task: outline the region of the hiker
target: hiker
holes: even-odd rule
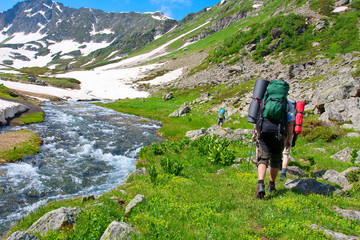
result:
[[[280,180],[281,181],[285,180],[286,176],[287,169],[290,157],[290,151],[292,146],[294,145],[293,140],[295,140],[294,135],[295,135],[293,130],[292,135],[288,134],[285,140],[285,147],[282,154],[283,154],[282,169]],[[291,122],[290,120],[288,127],[294,129],[295,125],[294,123],[296,111],[295,112],[295,107],[296,101],[294,100],[288,100],[288,105],[291,105],[293,111],[292,116],[294,116],[294,118]],[[291,144],[291,145],[287,147],[286,144],[286,142],[290,142]]]
[[[257,162],[258,180],[255,197],[260,199],[264,198],[265,192],[265,186],[264,181],[267,167],[270,163],[270,180],[267,188],[267,192],[271,192],[275,191],[275,182],[282,160],[282,154],[284,147],[289,148],[291,144],[290,139],[286,136],[291,136],[293,132],[294,110],[292,104],[288,104],[287,96],[289,90],[289,86],[287,82],[280,80],[273,80],[267,87],[258,116],[256,120],[256,129],[259,145],[259,149]]]
[[[218,118],[217,123],[218,126],[222,127],[223,123],[225,119],[225,111],[224,109],[220,109],[220,111],[217,117]]]

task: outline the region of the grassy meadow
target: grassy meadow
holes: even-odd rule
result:
[[[173,90],[175,98],[167,101],[162,100],[163,91],[143,101],[139,99],[125,99],[101,105],[126,113],[133,114],[162,121],[163,125],[159,132],[166,140],[143,148],[138,155],[137,168],[144,167],[149,171],[149,175],[132,176],[127,183],[99,196],[94,200],[83,201],[79,198],[50,202],[29,215],[12,227],[11,232],[28,229],[32,223],[47,212],[62,207],[73,207],[78,206],[83,208],[73,228],[65,228],[57,232],[49,232],[44,236],[36,235],[41,239],[99,239],[107,227],[113,220],[126,222],[135,228],[133,239],[310,239],[332,239],[321,232],[312,230],[308,224],[316,224],[328,229],[350,235],[360,236],[360,222],[348,220],[337,215],[333,208],[360,210],[360,171],[352,173],[354,188],[343,195],[304,195],[285,189],[284,182],[276,181],[277,192],[265,195],[265,200],[254,199],[257,177],[254,163],[248,169],[248,159],[251,145],[243,141],[231,142],[208,137],[192,141],[184,137],[186,131],[203,127],[208,128],[216,123],[216,114],[207,111],[222,101],[228,91],[238,92],[249,87],[249,82],[228,89],[223,85],[216,88],[205,87],[189,90]],[[330,156],[348,146],[355,150],[359,150],[360,138],[344,138],[346,132],[316,122],[316,116],[307,116],[304,126],[304,135],[300,136],[291,154],[297,161],[289,163],[299,167],[312,178],[315,172],[330,169],[334,169],[340,172],[354,165],[352,161],[345,163],[330,158]],[[167,116],[185,102],[193,101],[204,92],[214,93],[219,91],[212,100],[202,105],[192,105],[190,114],[184,117],[174,118]],[[239,116],[232,116],[225,122],[224,127],[252,129],[252,125]],[[145,196],[146,202],[132,210],[130,216],[125,216],[124,208],[138,193]],[[128,194],[123,194],[120,190],[125,190]],[[321,183],[326,181],[317,178]]]

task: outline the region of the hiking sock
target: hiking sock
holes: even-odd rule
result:
[[[285,174],[286,175],[287,168],[283,168],[282,170],[282,174]]]
[[[258,184],[264,184],[264,180],[258,180]]]
[[[269,185],[274,186],[275,186],[275,182],[273,181],[269,181]]]

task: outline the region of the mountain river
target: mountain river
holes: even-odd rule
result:
[[[148,145],[155,141],[162,141],[155,133],[162,126],[160,122],[117,112],[109,109],[99,107],[87,102],[72,102],[62,105],[55,105],[49,102],[43,106],[46,116],[45,122],[41,123],[18,127],[0,127],[1,132],[11,131],[21,129],[26,129],[36,132],[44,141],[39,154],[27,157],[20,162],[0,165],[0,236],[6,233],[14,222],[50,200],[54,200],[79,196],[98,195],[112,189],[125,179],[128,173],[135,169],[137,155],[141,147]]]

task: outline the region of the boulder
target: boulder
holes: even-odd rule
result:
[[[134,231],[132,227],[126,223],[113,221],[108,227],[103,234],[100,239],[101,240],[116,240],[129,239],[131,235],[132,232]]]
[[[125,216],[128,216],[133,208],[137,206],[137,205],[141,203],[145,203],[145,196],[140,194],[137,194],[130,202],[126,207],[125,210]]]
[[[204,128],[199,129],[201,130],[196,130],[188,131],[185,136],[190,138],[191,140],[195,140],[200,137],[203,137],[207,135],[206,129]]]
[[[34,236],[29,234],[26,232],[17,231],[15,232],[8,237],[7,240],[38,240],[38,238]]]
[[[299,167],[295,166],[288,166],[287,169],[287,173],[291,175],[292,176],[305,177],[307,176]]]
[[[166,101],[174,98],[173,94],[171,91],[170,93],[163,95],[162,100]]]
[[[28,232],[33,233],[44,233],[51,230],[53,231],[57,231],[66,228],[73,228],[74,225],[77,217],[81,210],[79,207],[71,208],[66,208],[62,207],[59,209],[57,209],[47,213],[39,219],[33,224],[32,224],[28,230]]]
[[[351,154],[352,150],[348,147],[346,147],[346,148],[342,150],[331,156],[332,159],[336,159],[339,160],[343,162],[350,162],[351,160]]]
[[[271,35],[272,39],[275,39],[280,38],[280,37],[282,33],[282,29],[280,28],[276,28],[271,30]]]
[[[356,130],[360,130],[360,98],[358,97],[353,97],[353,98],[342,100],[338,100],[333,102],[325,103],[324,107],[325,111],[325,112],[321,114],[320,119],[320,120],[325,121],[336,120],[340,122],[347,122],[351,121],[352,123],[352,127]]]
[[[136,169],[132,171],[127,175],[126,179],[129,179],[131,177],[141,175],[149,175],[148,170],[147,172],[146,168],[138,168],[140,169]]]
[[[349,220],[358,220],[359,222],[360,218],[360,212],[355,210],[351,210],[341,209],[338,208],[334,210],[341,216]]]
[[[334,170],[327,170],[323,176],[322,177],[323,179],[335,184],[339,185],[343,187],[349,186],[350,184],[350,183],[347,179],[345,174],[341,174],[338,172]]]
[[[180,108],[176,110],[168,116],[171,117],[180,117],[184,116],[191,111],[190,107],[188,106],[181,106]]]
[[[326,229],[320,226],[314,224],[310,224],[310,226],[313,230],[317,231],[321,231],[325,233],[327,235],[334,240],[354,240],[359,239],[359,237],[353,236],[348,236],[342,233],[341,233]]]
[[[314,179],[300,179],[290,180],[288,179],[285,184],[285,188],[287,189],[294,190],[294,189],[298,191],[302,194],[310,194],[312,193],[324,195],[328,195],[336,190],[337,189],[333,186],[326,183],[321,183],[317,181]]]

